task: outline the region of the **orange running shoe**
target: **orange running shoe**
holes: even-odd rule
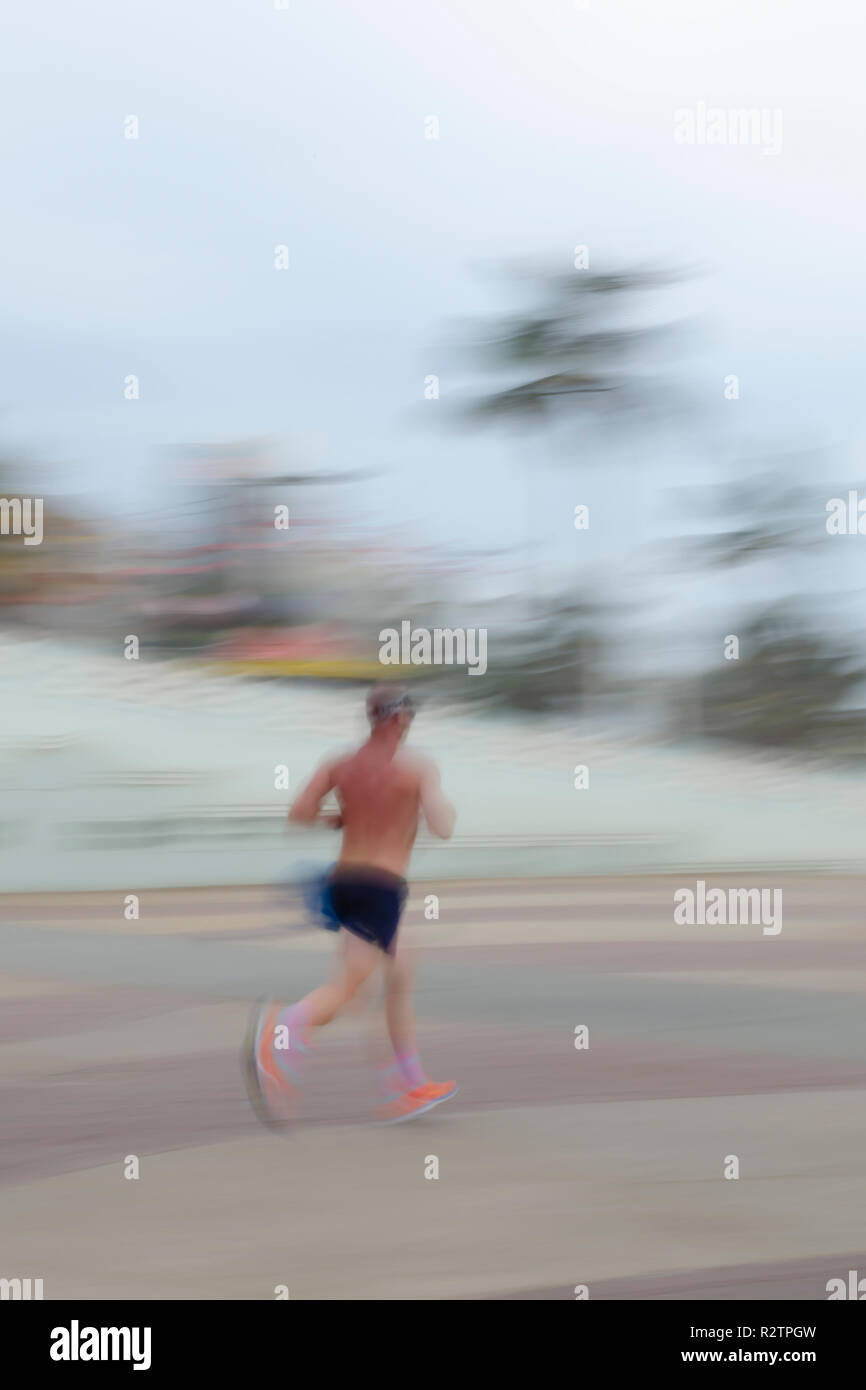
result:
[[[280,1004],[261,1000],[251,1015],[242,1055],[242,1063],[250,1101],[257,1116],[264,1125],[274,1129],[285,1129],[296,1117],[296,1088],[285,1064],[281,1065],[276,1058],[274,1042],[276,1025],[281,1009]]]
[[[378,1107],[377,1116],[380,1123],[387,1124],[399,1123],[425,1113],[435,1106],[456,1094],[459,1088],[456,1082],[450,1081],[443,1083],[427,1082],[423,1085],[408,1091],[396,1099]]]

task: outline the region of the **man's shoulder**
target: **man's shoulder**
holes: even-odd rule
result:
[[[404,769],[422,777],[436,770],[436,763],[432,757],[419,749],[401,749],[398,756]]]
[[[324,765],[330,768],[331,771],[335,773],[349,764],[356,758],[361,750],[359,746],[347,746],[329,753],[324,760]]]

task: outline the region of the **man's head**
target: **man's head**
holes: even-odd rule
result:
[[[367,713],[373,731],[380,730],[399,731],[402,735],[407,732],[415,713],[414,703],[408,690],[403,686],[392,684],[382,684],[372,688],[367,697]]]

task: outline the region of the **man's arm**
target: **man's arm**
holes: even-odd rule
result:
[[[320,803],[334,786],[334,762],[326,761],[316,771],[311,779],[294,801],[288,813],[289,823],[311,824],[318,819]]]
[[[447,839],[451,837],[456,819],[456,809],[442,790],[439,770],[433,760],[425,759],[420,770],[420,805],[426,824],[432,833],[442,839]]]

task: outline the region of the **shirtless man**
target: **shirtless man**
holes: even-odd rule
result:
[[[433,761],[401,748],[414,716],[411,697],[403,687],[387,685],[374,688],[366,699],[371,737],[355,752],[330,758],[321,765],[289,810],[289,823],[310,825],[319,820],[322,800],[333,790],[340,806],[339,816],[325,816],[325,822],[343,833],[341,854],[328,882],[330,906],[341,926],[338,963],[334,978],[288,1009],[272,1002],[259,1006],[248,1036],[246,1070],[252,1098],[260,1117],[279,1128],[293,1118],[296,1089],[312,1031],[328,1023],[355,995],[380,964],[384,964],[386,1023],[396,1059],[389,1072],[392,1093],[379,1108],[379,1119],[393,1123],[423,1113],[457,1092],[455,1082],[431,1083],[423,1072],[415,1043],[409,962],[405,951],[396,949],[398,926],[408,892],[405,875],[422,813],[431,832],[446,840],[454,830],[455,810],[441,789],[439,773]]]

